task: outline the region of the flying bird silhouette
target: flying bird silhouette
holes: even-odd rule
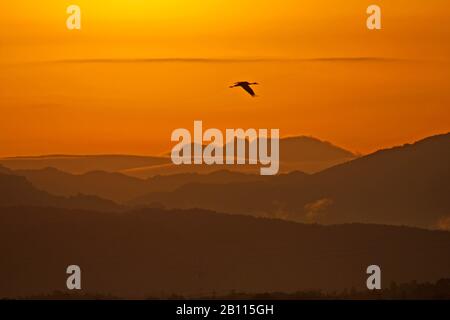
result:
[[[253,97],[256,97],[256,95],[254,91],[251,87],[251,85],[256,85],[260,84],[256,82],[250,83],[246,81],[242,81],[244,82],[237,82],[233,85],[229,87],[231,88],[240,87],[242,88]]]

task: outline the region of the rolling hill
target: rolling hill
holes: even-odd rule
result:
[[[23,177],[5,173],[0,173],[0,207],[17,206],[55,207],[60,208],[84,209],[98,211],[110,211],[114,212],[123,210],[124,208],[109,200],[102,199],[94,196],[79,194],[69,197],[56,196],[40,190],[36,189],[28,180]]]
[[[301,136],[296,137],[288,137],[280,139],[280,173],[285,173],[293,171],[300,171],[310,173],[317,172],[333,166],[356,158],[358,156],[351,152],[336,146],[328,142],[317,139],[313,137]],[[169,175],[189,172],[192,173],[201,173],[205,174],[224,169],[229,170],[254,174],[260,174],[260,165],[255,165],[189,165],[177,166],[170,163],[157,166],[151,166],[124,170],[123,173],[141,178],[145,178],[160,174],[165,175]],[[256,142],[245,141],[246,150]],[[225,156],[228,143],[224,146],[223,153]],[[191,152],[193,156],[194,144],[191,144]],[[165,155],[170,158],[170,153]],[[235,142],[237,145],[238,141],[236,138]]]
[[[164,297],[172,294],[199,295],[225,294],[233,291],[256,292],[289,292],[312,289],[327,291],[355,288],[363,290],[367,279],[366,267],[375,263],[382,268],[382,287],[389,286],[390,282],[433,281],[450,276],[450,232],[432,231],[403,227],[355,224],[331,226],[307,225],[284,221],[214,213],[201,210],[167,211],[156,209],[122,213],[106,213],[50,208],[23,208],[3,208],[0,212],[0,252],[7,257],[0,265],[0,298],[51,293],[58,290],[65,291],[67,265],[76,264],[82,268],[82,288],[84,293],[107,294],[123,297]]]
[[[448,219],[450,211],[450,133],[426,138],[416,143],[384,150],[356,159],[309,176],[297,173],[273,177],[263,182],[235,183],[224,185],[192,184],[183,186],[172,192],[149,193],[130,202],[135,205],[158,202],[167,208],[203,208],[222,212],[248,214],[259,216],[283,218],[301,222],[334,223],[360,222],[417,226],[431,228],[442,225],[441,221]]]
[[[82,174],[71,174],[52,168],[46,168],[38,170],[19,170],[13,171],[9,170],[10,173],[24,177],[29,181],[37,188],[55,195],[64,196],[73,196],[81,193],[100,197],[122,203],[143,195],[149,192],[158,192],[173,191],[186,184],[193,183],[206,183],[223,184],[237,182],[263,181],[266,177],[222,170],[206,174],[188,173],[165,176],[156,176],[146,179],[140,179],[119,173],[102,171],[94,171]]]
[[[44,155],[46,156],[22,157],[9,157],[0,159],[0,164],[12,170],[37,170],[51,167],[68,173],[79,174],[100,170],[110,172],[117,172],[128,169],[145,166],[155,166],[169,163],[170,159],[162,157],[136,156],[130,155]]]
[[[84,156],[66,155],[55,155],[32,157],[20,157],[0,158],[0,164],[12,170],[41,170],[51,167],[69,173],[80,175],[93,171],[101,171],[121,173],[138,178],[144,179],[160,175],[167,175],[191,173],[207,174],[215,171],[230,170],[248,173],[259,174],[259,166],[237,166],[219,165],[209,166],[205,165],[177,166],[171,163],[170,154],[162,156],[104,155],[88,155]],[[302,136],[285,138],[280,139],[280,151],[281,157],[280,172],[288,172],[297,170],[310,173],[319,171],[350,160],[356,157],[353,153],[315,138]]]

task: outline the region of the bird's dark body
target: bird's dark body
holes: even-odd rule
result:
[[[230,88],[239,87],[243,88],[243,89],[253,97],[257,96],[256,95],[254,91],[251,87],[251,85],[259,85],[256,82],[252,83],[245,81],[241,81],[243,82],[237,82],[232,86],[230,86]]]

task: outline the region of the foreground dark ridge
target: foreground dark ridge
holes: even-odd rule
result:
[[[110,213],[50,208],[4,207],[0,213],[0,250],[6,258],[0,265],[0,272],[4,277],[0,287],[0,297],[27,296],[65,290],[66,277],[65,270],[68,265],[77,264],[82,268],[84,290],[128,298],[162,297],[174,292],[188,296],[199,293],[256,292],[292,292],[308,290],[337,291],[353,287],[358,290],[365,289],[367,265],[376,264],[381,265],[383,287],[387,287],[393,281],[400,283],[413,281],[426,282],[450,277],[450,233],[403,227],[354,224],[330,226],[310,225],[245,216],[221,214],[202,210],[171,210],[151,209],[122,213]]]

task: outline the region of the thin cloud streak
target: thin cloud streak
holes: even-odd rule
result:
[[[375,57],[329,57],[325,58],[300,58],[296,59],[284,58],[153,58],[131,59],[111,59],[107,58],[83,59],[71,59],[47,61],[43,63],[79,64],[115,64],[119,63],[126,64],[155,63],[187,63],[210,64],[221,64],[244,63],[285,63],[308,62],[392,62],[411,61],[411,60],[391,58]]]

